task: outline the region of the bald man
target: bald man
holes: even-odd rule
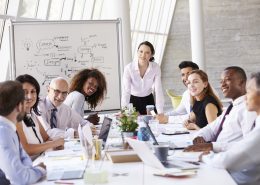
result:
[[[79,114],[63,103],[65,100],[68,94],[69,85],[65,79],[61,77],[53,79],[50,84],[48,88],[48,92],[47,97],[39,102],[39,109],[41,113],[41,117],[40,118],[43,123],[43,126],[51,138],[62,137],[69,138],[73,138],[78,128],[79,124],[82,125],[89,124],[89,122],[83,119]]]

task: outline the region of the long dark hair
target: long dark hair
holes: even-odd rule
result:
[[[151,51],[151,54],[154,55],[155,54],[155,50],[153,45],[148,41],[143,41],[145,42],[140,43],[138,47],[138,49],[143,45],[145,45],[149,47]],[[154,60],[154,57],[152,57],[148,60],[151,62],[154,62],[155,58]]]
[[[25,75],[21,75],[16,78],[16,82],[17,81],[23,84],[24,83],[28,83],[35,87],[37,95],[36,101],[32,108],[36,115],[40,116],[40,111],[38,109],[39,98],[40,90],[40,86],[36,79],[32,76],[28,74],[23,74]]]
[[[72,78],[69,90],[69,92],[76,91],[77,91],[85,95],[85,99],[89,104],[91,109],[95,109],[98,104],[99,103],[103,101],[107,92],[107,86],[106,81],[104,75],[97,69],[93,68],[91,69],[85,69],[80,71]],[[83,88],[84,84],[90,77],[94,78],[97,80],[98,86],[96,92],[90,96],[86,96],[84,92],[83,93]]]

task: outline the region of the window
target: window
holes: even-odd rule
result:
[[[38,9],[38,5],[39,1],[37,0],[23,0],[21,5],[18,11],[18,17],[34,18],[36,17],[37,9]]]
[[[176,0],[160,0],[162,1],[154,0],[142,0],[144,1],[136,0],[130,0],[130,8],[131,26],[132,48],[132,54],[134,61],[137,57],[136,53],[138,45],[142,42],[146,40],[150,42],[154,45],[155,51],[155,62],[161,64],[168,35],[172,19],[175,6]]]
[[[1,47],[2,38],[3,34],[3,30],[5,22],[5,21],[2,17],[1,19],[1,15],[2,15],[6,14],[7,8],[8,0],[0,0],[0,49]]]

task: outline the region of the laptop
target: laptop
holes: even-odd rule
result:
[[[105,117],[104,118],[100,131],[98,138],[103,140],[103,145],[105,144],[108,137],[109,131],[111,126],[112,120],[111,118]]]
[[[145,164],[158,169],[161,170],[163,170],[169,168],[177,168],[182,170],[186,170],[197,169],[200,167],[198,165],[194,165],[194,164],[182,161],[176,160],[167,161],[166,163],[162,163],[154,154],[152,150],[150,150],[150,149],[144,141],[141,141],[129,138],[126,138],[126,140],[129,144],[134,150]]]

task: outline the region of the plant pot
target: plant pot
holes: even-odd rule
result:
[[[133,138],[134,136],[134,132],[124,132],[122,131],[121,133],[123,138]]]
[[[121,135],[122,135],[123,147],[125,149],[129,149],[130,148],[129,144],[125,141],[125,138],[133,138],[134,136],[134,132],[123,132],[122,130]]]

